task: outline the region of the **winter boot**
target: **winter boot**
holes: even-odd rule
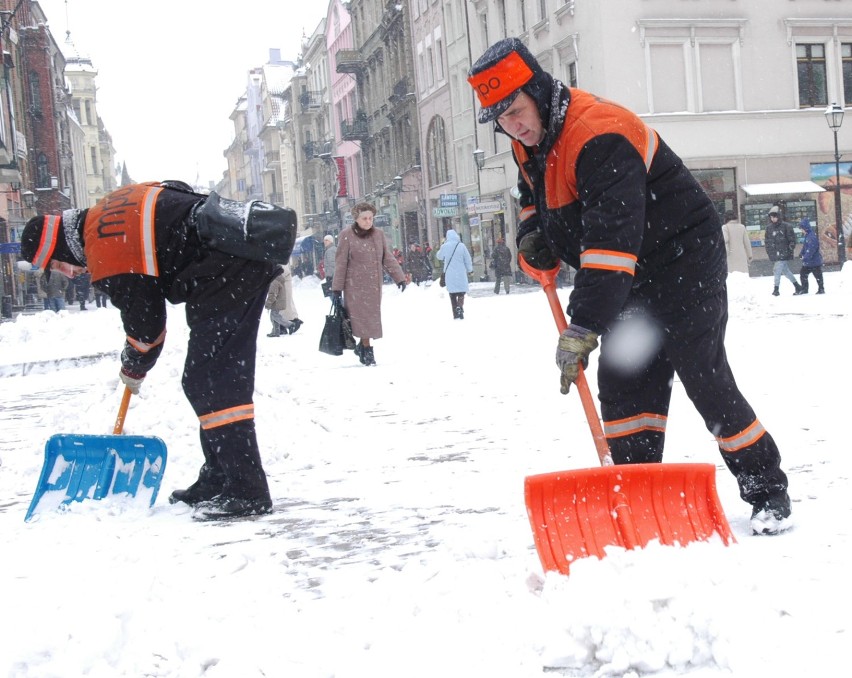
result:
[[[354,349],[354,353],[359,359],[362,364],[365,364],[364,352],[364,348],[363,344],[359,341],[356,345]]]
[[[780,295],[778,286],[775,286],[772,295],[774,296],[778,296]]]
[[[820,286],[817,291],[816,294],[824,294],[825,292],[824,287]]]
[[[377,364],[374,357],[374,350],[372,346],[363,346],[362,351],[361,362],[366,366],[373,366]]]
[[[224,520],[248,516],[268,514],[272,512],[272,501],[268,495],[255,498],[228,497],[221,495],[206,501],[198,503],[191,517],[196,520],[206,521],[213,520]]]
[[[807,291],[803,286],[798,283],[794,281],[793,283],[795,288],[794,295],[794,296],[799,295],[805,294],[808,292]]]
[[[791,502],[788,494],[784,492],[753,504],[751,520],[751,527],[755,535],[774,535],[790,529],[793,525],[791,514]]]
[[[190,506],[194,506],[202,502],[210,501],[222,492],[222,484],[217,482],[206,482],[199,479],[186,489],[181,489],[173,491],[168,500],[170,504],[182,502]]]
[[[267,335],[269,337],[277,337],[281,336],[282,332],[281,331],[281,326],[277,322],[273,322],[273,327],[272,332]]]
[[[303,323],[300,319],[296,318],[291,321],[291,325],[288,329],[289,334],[294,334],[300,328]]]

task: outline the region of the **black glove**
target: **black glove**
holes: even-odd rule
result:
[[[336,304],[341,304],[342,302],[342,291],[333,291],[331,292],[332,302]]]
[[[556,361],[561,371],[560,381],[562,394],[568,394],[571,384],[575,383],[579,375],[578,363],[582,363],[585,370],[587,366],[590,353],[598,347],[598,334],[576,325],[571,325],[562,332],[558,341],[556,356]]]
[[[125,384],[132,394],[138,395],[141,386],[145,378],[145,375],[139,375],[128,372],[125,368],[122,367],[119,374],[120,380]]]
[[[539,270],[550,270],[557,266],[559,262],[550,248],[543,234],[539,230],[534,230],[520,238],[518,245],[518,255],[523,257],[526,262],[532,267]]]
[[[397,283],[397,285],[398,289],[402,292],[404,292],[407,286],[407,284],[405,281],[401,281]]]

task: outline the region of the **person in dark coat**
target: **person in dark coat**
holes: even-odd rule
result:
[[[73,283],[75,288],[76,299],[79,304],[80,310],[87,310],[86,305],[89,296],[91,285],[91,274],[84,270],[84,271],[73,279]]]
[[[184,303],[190,335],[182,381],[184,391],[199,420],[199,432],[204,461],[197,480],[187,489],[174,491],[168,500],[195,506],[193,517],[204,520],[267,513],[273,508],[256,438],[253,400],[257,333],[269,283],[281,270],[272,259],[287,261],[295,241],[296,221],[294,211],[260,202],[246,204],[223,200],[216,194],[200,195],[180,181],[128,185],[108,194],[94,206],[83,210],[67,210],[60,216],[36,216],[28,222],[21,238],[22,257],[36,268],[74,277],[87,266],[95,286],[105,292],[120,311],[126,335],[119,376],[130,392],[137,393],[162,352],[165,339],[167,303]]]
[[[820,251],[818,238],[807,217],[805,217],[800,221],[800,226],[805,234],[803,246],[801,251],[802,265],[800,272],[801,293],[806,295],[809,291],[809,285],[808,278],[810,274],[813,274],[818,286],[817,294],[825,294],[822,265],[823,263],[823,258]]]
[[[738,388],[726,356],[724,342],[727,318],[726,257],[719,216],[709,198],[676,154],[635,114],[594,94],[566,86],[544,71],[520,39],[508,38],[493,44],[472,66],[468,78],[480,101],[479,123],[496,122],[497,131],[508,134],[519,171],[520,217],[517,239],[519,256],[535,269],[553,270],[562,260],[577,270],[567,310],[572,322],[558,340],[556,354],[562,393],[567,393],[601,339],[601,355],[597,378],[605,434],[615,464],[662,462],[666,424],[675,372],[718,445],[723,460],[737,480],[742,499],[752,506],[751,526],[755,533],[777,533],[790,527],[791,505],[778,447]],[[646,330],[645,354],[626,359],[616,348],[622,333],[640,325]]]
[[[768,212],[769,223],[766,228],[764,240],[765,247],[768,258],[773,262],[774,284],[773,296],[779,296],[779,288],[782,275],[794,285],[794,295],[802,294],[802,289],[789,267],[789,263],[794,257],[796,238],[792,225],[781,219],[780,208],[774,205]]]
[[[492,256],[492,267],[495,273],[495,281],[494,294],[499,294],[501,281],[502,281],[506,295],[510,293],[510,287],[513,273],[511,265],[512,257],[511,250],[506,246],[504,238],[500,237],[497,240]]]
[[[367,366],[376,364],[372,340],[382,338],[381,304],[384,270],[388,273],[401,291],[406,289],[405,275],[389,245],[383,232],[372,225],[377,209],[370,203],[362,202],[352,208],[353,224],[342,231],[339,235],[332,286],[332,294],[336,301],[343,304],[350,317],[353,335],[360,338],[354,350],[361,363]]]
[[[431,268],[426,254],[418,243],[411,243],[409,247],[408,256],[408,271],[414,284],[419,286],[420,283],[430,279],[431,275]]]

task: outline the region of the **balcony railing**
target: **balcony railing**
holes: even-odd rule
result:
[[[369,121],[365,118],[355,118],[341,121],[341,136],[344,141],[362,141],[368,139],[370,135],[369,130]]]
[[[366,67],[366,63],[358,49],[341,49],[336,54],[336,60],[337,64],[336,69],[338,73],[348,73],[357,74],[363,72]]]
[[[320,158],[330,157],[333,149],[333,141],[329,140],[323,141],[308,141],[303,145],[306,160],[310,160]]]
[[[300,94],[299,99],[302,110],[305,111],[319,109],[322,107],[322,91],[315,91],[305,90]]]

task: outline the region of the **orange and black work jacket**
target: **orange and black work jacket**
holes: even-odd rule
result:
[[[197,235],[192,214],[194,208],[204,202],[206,196],[153,183],[124,186],[108,194],[94,206],[79,213],[76,226],[94,286],[108,295],[112,303],[119,309],[127,337],[121,359],[124,369],[134,375],[145,375],[154,365],[162,350],[166,329],[166,302],[186,304],[186,316],[189,324],[233,307],[263,292],[278,272],[276,264],[246,260],[203,247]]]
[[[542,231],[554,253],[577,270],[567,312],[573,323],[600,333],[607,331],[631,296],[641,296],[663,313],[676,311],[691,297],[689,304],[722,290],[727,273],[720,221],[712,202],[678,157],[639,117],[620,106],[579,89],[569,89],[554,81],[553,98],[544,141],[535,149],[514,140],[512,146],[518,166],[521,213],[518,240],[536,228]]]

